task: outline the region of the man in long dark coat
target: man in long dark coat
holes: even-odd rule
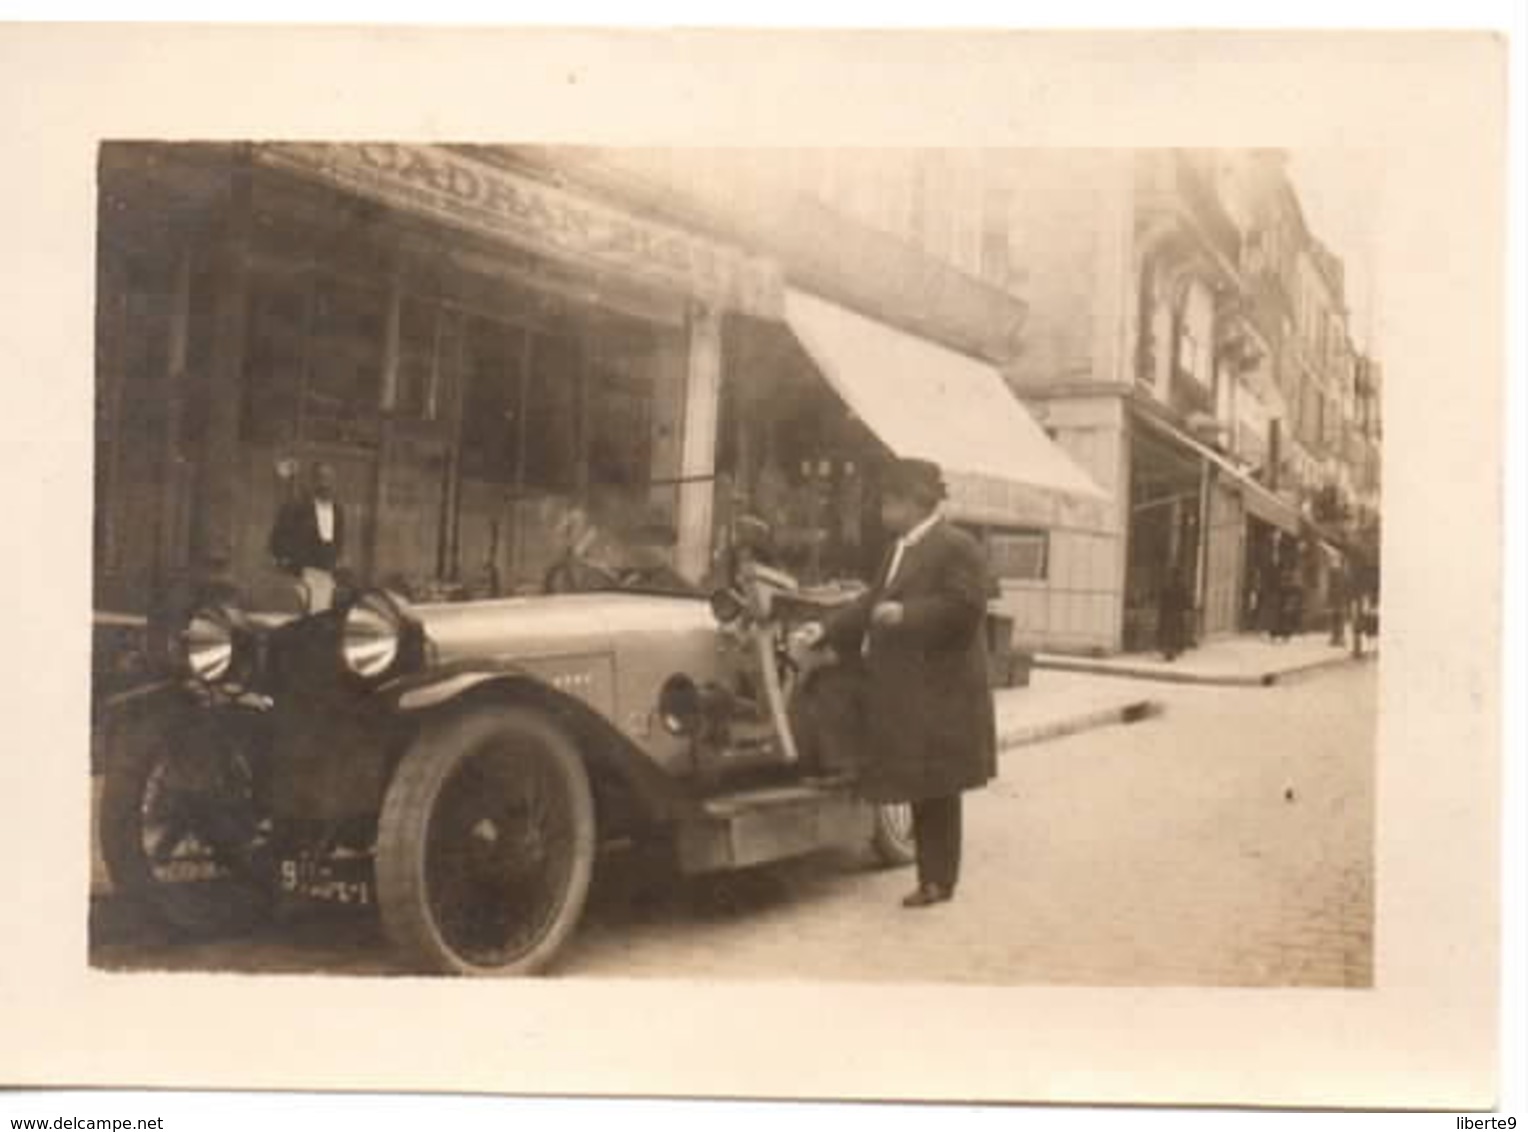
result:
[[[882,484],[882,519],[897,537],[867,594],[825,620],[821,639],[846,657],[862,657],[865,676],[862,699],[864,745],[860,789],[870,801],[912,804],[919,887],[902,902],[909,907],[924,907],[952,899],[959,877],[962,831],[962,792],[984,785],[996,774],[996,735],[994,705],[987,675],[983,628],[990,586],[984,555],[974,539],[942,520],[937,507],[945,492],[938,467],[925,461],[903,460],[891,466]]]

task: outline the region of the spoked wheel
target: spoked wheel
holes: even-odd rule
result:
[[[885,867],[900,867],[913,863],[916,857],[911,804],[903,803],[876,804],[874,810],[871,846],[879,863]]]
[[[159,725],[137,728],[107,766],[101,799],[100,834],[102,853],[115,889],[155,910],[171,929],[197,938],[231,934],[250,929],[269,917],[272,909],[268,843],[269,826],[258,806],[250,762],[235,740],[208,727],[186,731]]]
[[[389,939],[411,966],[439,973],[474,975],[520,975],[538,972],[551,962],[578,922],[588,892],[595,849],[594,807],[586,771],[573,743],[540,713],[528,708],[488,706],[467,710],[426,731],[402,760],[385,800],[379,824],[376,875],[380,911]]]

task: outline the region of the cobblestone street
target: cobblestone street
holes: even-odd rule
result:
[[[683,882],[617,859],[604,868],[583,925],[559,968],[567,976],[849,979],[1110,985],[1367,986],[1371,981],[1375,664],[1341,666],[1276,688],[1234,688],[1140,685],[1167,704],[1166,715],[1131,726],[1114,726],[1009,751],[993,788],[968,797],[965,872],[956,902],[916,913],[898,907],[910,873],[868,871],[868,864],[845,853],[706,882]],[[391,970],[374,921],[314,915],[247,941],[175,947],[116,930],[95,952],[96,963],[113,967],[386,973]]]

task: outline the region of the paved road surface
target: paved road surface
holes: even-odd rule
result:
[[[625,861],[604,868],[585,921],[559,969],[564,975],[953,981],[997,984],[1363,986],[1371,984],[1375,667],[1367,664],[1331,670],[1267,690],[1151,685],[1169,705],[1166,716],[1023,748],[1004,756],[999,783],[967,799],[967,861],[961,891],[954,903],[911,913],[897,903],[911,883],[909,871],[878,872],[854,854],[842,853],[710,882],[678,881]],[[168,945],[129,923],[102,921],[94,962],[108,967],[385,973],[392,971],[374,920],[312,915],[250,940],[193,947]]]

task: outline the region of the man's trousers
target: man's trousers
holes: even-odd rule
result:
[[[912,802],[913,829],[917,853],[917,874],[920,885],[933,884],[949,892],[954,891],[959,876],[962,835],[962,801],[959,793],[949,796]]]

